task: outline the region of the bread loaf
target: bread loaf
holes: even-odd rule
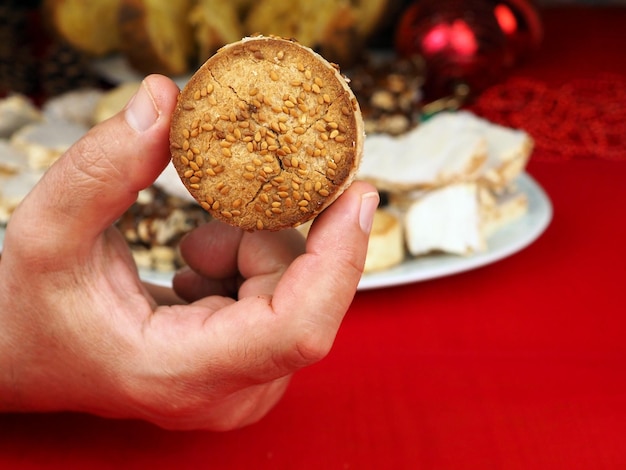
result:
[[[120,43],[117,12],[121,0],[43,0],[42,6],[44,13],[44,19],[49,22],[53,30],[71,45],[80,50],[94,55],[99,56],[118,50]]]
[[[189,21],[193,28],[195,40],[197,44],[198,63],[203,63],[223,45],[237,41],[245,36],[236,2],[225,2],[221,0],[197,0],[189,15]]]
[[[155,73],[160,73],[168,75],[180,75],[188,71],[195,47],[192,28],[189,22],[189,15],[192,4],[190,0],[171,1],[165,0],[120,0],[118,15],[118,21],[121,43],[121,48],[132,66],[144,74]]]

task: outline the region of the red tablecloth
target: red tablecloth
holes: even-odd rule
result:
[[[556,158],[553,150],[539,145],[527,170],[544,188],[554,204],[554,219],[545,233],[532,245],[509,258],[480,269],[435,280],[358,293],[328,358],[297,375],[283,400],[263,421],[241,430],[225,433],[164,431],[142,422],[114,421],[76,414],[0,415],[0,468],[138,468],[401,469],[626,469],[626,152],[610,161],[600,153]],[[626,80],[626,9],[568,9],[544,11],[546,34],[542,50],[515,71],[515,77],[533,80],[556,92],[574,78],[596,79],[605,73]],[[595,123],[581,121],[581,127]]]

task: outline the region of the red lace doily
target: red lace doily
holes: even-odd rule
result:
[[[593,158],[612,160],[626,160],[626,77],[608,75],[590,79],[577,79],[553,88],[540,81],[532,79],[512,78],[485,91],[471,106],[472,111],[496,123],[526,130],[535,140],[534,160],[566,160],[576,158],[586,159]]]

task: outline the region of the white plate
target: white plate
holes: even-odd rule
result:
[[[377,273],[366,274],[362,277],[358,289],[363,290],[399,285],[441,277],[474,269],[500,260],[523,249],[537,239],[547,227],[552,218],[552,206],[549,199],[541,187],[528,174],[522,174],[517,181],[519,189],[528,196],[529,210],[525,215],[503,227],[491,236],[488,240],[488,251],[466,257],[447,255],[438,255],[424,256],[413,259],[408,259],[396,267]],[[174,272],[161,272],[146,270],[140,270],[140,276],[144,281],[164,286],[170,286]],[[0,251],[4,235],[4,229],[0,227]]]
[[[529,175],[524,173],[517,179],[518,188],[528,196],[529,209],[525,215],[501,228],[487,240],[488,250],[484,252],[465,257],[450,255],[434,255],[408,259],[396,267],[377,273],[367,274],[363,276],[359,285],[359,290],[370,289],[398,285],[441,277],[474,269],[500,260],[521,250],[533,242],[542,234],[549,224],[552,218],[552,204],[543,189]]]

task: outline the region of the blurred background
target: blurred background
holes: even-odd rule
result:
[[[409,72],[421,79],[431,78],[432,98],[454,93],[458,82],[471,82],[478,69],[487,74],[484,83],[471,83],[474,92],[498,79],[503,71],[525,58],[541,41],[541,10],[558,4],[573,3],[592,5],[626,4],[626,0],[501,0],[412,0],[335,0],[286,2],[275,0],[186,0],[178,2],[151,0],[8,0],[0,5],[0,94],[24,93],[40,101],[67,91],[90,86],[112,86],[149,73],[157,72],[181,78],[181,82],[221,45],[254,33],[273,34],[293,38],[313,48],[348,72],[370,62],[368,51],[383,49],[395,56],[413,59],[413,67]]]

